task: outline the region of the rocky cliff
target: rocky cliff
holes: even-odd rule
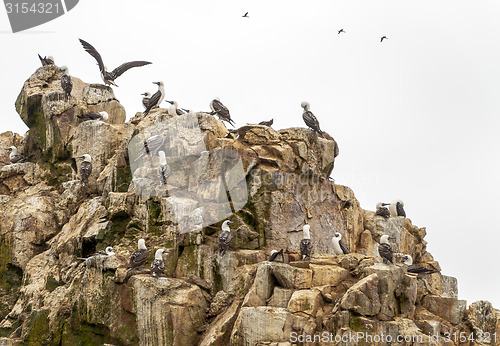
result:
[[[408,217],[383,218],[361,208],[352,190],[329,179],[339,150],[336,142],[326,133],[323,139],[304,127],[276,131],[269,127],[249,124],[230,134],[221,122],[206,113],[191,113],[183,119],[170,116],[165,109],[152,110],[146,117],[139,113],[125,124],[125,112],[108,86],[86,84],[73,76],[74,90],[68,102],[61,97],[59,69],[53,65],[40,68],[25,82],[15,106],[29,130],[24,138],[9,132],[0,135],[0,147],[17,146],[30,162],[10,165],[3,151],[0,160],[0,344],[99,345],[265,345],[391,344],[400,335],[404,345],[482,344],[495,344],[494,337],[500,338],[500,312],[483,300],[466,307],[466,302],[458,299],[457,280],[437,272],[424,279],[408,274],[399,253],[411,254],[415,262],[440,271],[439,263],[426,250],[425,229],[413,225]],[[172,169],[168,191],[154,184],[156,157],[137,159],[143,140],[160,132],[169,134],[164,146]],[[165,277],[154,278],[147,272],[138,272],[125,281],[128,259],[140,237],[145,239],[149,252],[145,268],[149,268],[155,249],[167,248]],[[383,265],[376,249],[383,233],[396,238],[393,247],[396,265]],[[217,237],[224,219],[233,220],[230,250],[223,256],[218,255]],[[302,226],[309,223],[314,251],[310,261],[298,261]],[[93,169],[89,185],[80,184],[78,155],[91,154]],[[112,245],[116,254],[91,266],[80,259]],[[340,232],[352,254],[334,256],[331,240],[333,232]],[[110,115],[109,121],[78,122],[77,114],[106,110]],[[285,249],[285,264],[266,261],[272,249]],[[473,333],[476,341],[459,342]]]

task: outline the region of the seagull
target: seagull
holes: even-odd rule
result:
[[[394,200],[396,201],[392,201],[389,206],[390,215],[393,217],[400,216],[406,217],[406,214],[403,207],[404,207],[404,204],[402,200]]]
[[[151,95],[152,94],[148,92],[144,92],[146,93],[140,94],[144,96],[142,99],[142,103],[145,109],[146,107],[147,109],[147,106],[149,102]]]
[[[343,33],[345,33],[344,29],[340,29],[339,31],[338,29],[338,34]]]
[[[155,258],[151,264],[151,273],[153,277],[159,276],[159,275],[163,274],[164,269],[165,267],[162,255],[167,253],[169,252],[163,249],[157,249],[155,253]]]
[[[27,160],[23,155],[19,154],[18,155],[17,148],[14,146],[12,146],[6,149],[10,151],[9,157],[11,164],[22,163],[26,162]]]
[[[107,112],[106,111],[103,111],[99,112],[90,112],[85,114],[79,115],[76,116],[83,121],[96,120],[102,120],[107,121],[109,118],[109,116]]]
[[[250,13],[248,12],[247,12],[241,17],[248,18],[249,18],[248,14]]]
[[[151,64],[151,62],[143,61],[134,61],[125,63],[121,65],[115,69],[111,72],[107,71],[102,59],[100,55],[94,47],[87,42],[81,39],[79,39],[83,47],[91,56],[95,58],[98,64],[99,68],[101,72],[101,77],[104,83],[108,85],[110,84],[116,86],[114,80],[131,68],[138,67],[146,65]]]
[[[229,225],[233,223],[227,219],[222,225],[222,230],[218,237],[219,249],[219,255],[222,257],[229,248],[229,245],[232,238]]]
[[[81,181],[83,185],[86,185],[91,174],[92,170],[91,156],[89,154],[85,154],[82,156],[78,158],[84,159],[80,166],[80,171]]]
[[[301,107],[304,109],[303,114],[303,119],[307,126],[313,130],[321,135],[322,135],[322,132],[320,128],[319,123],[317,119],[314,115],[309,109],[310,105],[308,102],[304,101],[301,103]]]
[[[389,39],[385,36],[382,36],[380,40],[381,43],[384,39]]]
[[[277,258],[280,257],[281,257],[281,261],[283,264],[284,260],[283,249],[282,249],[279,251],[273,249],[271,252],[270,256],[268,260],[270,262],[278,262]]]
[[[188,113],[179,108],[178,107],[178,103],[175,101],[169,101],[167,100],[165,101],[171,104],[168,109],[168,114],[173,116],[178,115],[183,115],[187,113]]]
[[[167,182],[171,172],[171,168],[170,167],[167,163],[164,151],[159,151],[158,153],[160,161],[160,165],[157,172],[160,185],[164,186],[167,185]]]
[[[146,108],[143,115],[147,115],[151,109],[158,107],[159,107],[165,96],[164,85],[163,81],[158,81],[160,82],[153,82],[153,84],[157,84],[158,86],[158,90],[156,93],[151,96],[146,106]]]
[[[38,54],[38,56],[42,64],[42,66],[53,65],[55,64],[55,61],[53,57],[51,56],[47,56],[43,58]]]
[[[260,125],[271,127],[273,123],[273,119],[272,119],[268,121],[263,121],[257,124]]]
[[[140,149],[141,153],[136,159],[137,160],[149,154],[153,155],[160,149],[164,142],[164,138],[159,135],[155,135],[145,139],[147,140],[143,143],[143,147]]]
[[[231,119],[229,111],[220,101],[218,97],[211,101],[210,106],[212,110],[213,111],[209,114],[216,114],[219,118],[220,120],[228,122],[234,127],[234,121]]]
[[[413,260],[411,256],[409,255],[405,255],[401,258],[403,258],[404,262],[408,267],[407,266],[407,271],[410,273],[414,273],[419,275],[423,275],[436,273],[440,271],[429,269],[419,265],[413,264]]]
[[[378,250],[379,254],[382,258],[385,263],[386,260],[393,264],[393,252],[389,242],[390,239],[395,239],[394,237],[390,237],[387,235],[382,235],[380,239],[380,244]]]
[[[312,244],[310,238],[310,225],[307,224],[303,226],[303,238],[300,243],[300,249],[302,257],[302,260],[305,260],[306,258],[310,259],[310,257],[312,249]]]
[[[388,203],[383,203],[381,202],[376,205],[376,210],[375,215],[384,217],[385,218],[389,218],[390,216],[390,211],[384,206],[391,205]]]
[[[147,249],[145,245],[145,240],[141,238],[141,239],[138,240],[138,250],[132,253],[130,260],[129,265],[127,269],[133,269],[141,266],[146,261],[147,255]]]
[[[332,242],[335,255],[349,254],[350,253],[347,247],[342,240],[342,236],[339,232],[335,232],[333,239],[332,237]]]
[[[65,92],[65,96],[66,100],[69,100],[71,96],[71,92],[73,87],[73,84],[71,78],[68,73],[69,73],[69,69],[65,66],[63,66],[59,69],[63,72],[61,79],[61,86],[64,92]]]

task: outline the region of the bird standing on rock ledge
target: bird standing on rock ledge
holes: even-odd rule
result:
[[[222,258],[226,252],[229,248],[230,240],[231,242],[232,237],[229,226],[232,222],[228,220],[226,220],[222,225],[222,230],[218,237],[219,249],[219,254]]]
[[[68,73],[69,73],[69,69],[65,66],[62,66],[60,69],[62,73],[61,80],[61,86],[63,90],[65,93],[65,99],[68,100],[70,99],[73,86],[73,84],[71,78]]]
[[[300,247],[301,255],[302,260],[309,259],[310,259],[312,248],[312,244],[310,238],[310,225],[307,224],[303,226],[303,238],[300,243]]]
[[[323,136],[323,134],[320,128],[319,122],[312,112],[309,110],[310,106],[309,102],[304,101],[301,103],[301,107],[305,110],[303,110],[303,119],[307,126],[316,132]]]
[[[86,185],[90,176],[92,172],[92,168],[91,157],[89,154],[85,154],[79,158],[83,159],[83,161],[80,167],[80,171],[81,181],[83,185]]]
[[[163,249],[158,249],[155,253],[155,258],[151,264],[151,275],[154,277],[159,276],[164,273],[163,272],[165,267],[162,255],[167,253],[169,252]]]
[[[379,254],[382,258],[385,264],[386,260],[392,264],[393,262],[393,252],[389,242],[390,239],[395,239],[394,237],[390,237],[387,235],[382,235],[380,239],[380,244],[378,250]]]
[[[9,151],[10,151],[9,157],[11,164],[19,163],[23,163],[27,161],[25,157],[22,155],[17,153],[17,148],[14,146],[12,146],[6,149]]]

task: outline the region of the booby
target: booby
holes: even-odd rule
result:
[[[79,158],[83,159],[83,161],[80,166],[80,171],[81,181],[83,185],[86,185],[91,174],[92,170],[91,156],[89,154],[85,154]]]
[[[407,271],[410,273],[414,273],[419,275],[423,275],[436,273],[440,271],[429,269],[419,265],[413,264],[413,260],[411,256],[409,255],[405,255],[402,257],[404,261],[405,266],[406,264],[407,266]]]
[[[310,104],[308,102],[304,101],[301,103],[301,107],[304,109],[303,114],[303,119],[307,126],[313,130],[321,135],[322,135],[322,132],[320,128],[319,123],[317,119],[314,115],[309,109],[310,108]]]
[[[389,218],[390,216],[390,211],[384,206],[390,205],[389,203],[385,203],[379,202],[376,206],[376,210],[375,215],[384,217],[385,218]]]
[[[94,265],[98,267],[100,263],[102,266],[102,261],[107,257],[114,256],[115,254],[112,247],[108,246],[104,251],[99,251],[95,253],[87,258],[79,258],[77,259],[85,260],[85,263],[88,268]],[[100,260],[98,263],[98,259]]]
[[[249,12],[247,12],[241,17],[248,18],[249,18],[249,14],[248,16]]]
[[[140,95],[145,96],[142,99],[142,103],[145,109],[146,107],[147,109],[147,106],[149,102],[151,95],[151,93],[147,92],[144,93]]]
[[[140,267],[146,261],[147,255],[147,249],[145,245],[145,240],[141,238],[141,239],[138,240],[138,250],[132,253],[130,260],[129,265],[127,269],[133,269],[137,267]]]
[[[393,252],[391,247],[389,243],[389,239],[396,239],[387,235],[382,235],[380,239],[380,244],[378,250],[379,254],[382,258],[385,263],[386,260],[393,264]]]
[[[403,207],[404,207],[404,204],[402,200],[395,200],[390,203],[389,208],[390,213],[391,217],[401,216],[406,217],[406,214]]]
[[[10,151],[9,157],[11,164],[19,163],[23,163],[27,161],[27,160],[23,155],[19,154],[18,153],[17,148],[14,146],[12,146],[6,149]]]
[[[234,127],[234,121],[231,119],[230,114],[228,108],[221,103],[219,98],[218,97],[213,100],[212,100],[210,104],[210,109],[211,107],[212,111],[210,114],[214,115],[215,113],[219,118],[220,120],[225,121],[229,123]]]
[[[136,160],[138,160],[143,157],[149,154],[153,155],[160,149],[164,142],[164,138],[159,135],[155,135],[145,139],[147,140],[143,143],[143,147],[140,149],[140,153]]]
[[[273,119],[272,119],[268,121],[263,121],[258,123],[258,125],[262,125],[266,126],[271,127],[273,123]]]
[[[85,51],[89,53],[97,62],[101,73],[101,77],[104,83],[108,85],[112,85],[117,86],[114,81],[118,77],[131,68],[138,67],[146,65],[151,64],[151,62],[145,61],[134,61],[125,63],[121,65],[115,69],[111,72],[107,71],[100,54],[97,51],[94,47],[87,42],[81,39],[79,39]]]
[[[79,115],[76,116],[83,121],[96,120],[102,120],[107,121],[109,118],[109,116],[107,112],[105,111],[102,111],[98,112],[90,112],[85,114]]]
[[[342,236],[341,233],[337,232],[335,232],[333,239],[332,237],[332,242],[335,255],[349,254],[350,253],[347,247],[342,240]]]
[[[53,57],[51,56],[47,56],[43,58],[38,54],[38,56],[42,64],[42,66],[53,65],[55,64],[55,61]]]
[[[158,153],[160,161],[160,164],[157,173],[160,184],[160,185],[165,186],[167,185],[167,182],[171,172],[171,168],[170,167],[167,163],[165,153],[164,151],[159,151]]]
[[[115,254],[112,247],[110,246],[108,246],[104,251],[102,250],[95,253],[90,257],[103,256],[111,256],[115,255]]]
[[[283,249],[282,249],[279,251],[278,251],[274,249],[271,252],[270,256],[268,260],[270,262],[278,262],[277,258],[280,257],[281,257],[281,261],[283,264],[284,260]]]
[[[168,108],[168,114],[172,116],[183,115],[187,113],[188,112],[183,111],[182,109],[178,108],[178,103],[175,101],[170,101],[166,100],[166,102],[170,103],[170,105]]]
[[[161,275],[163,272],[165,267],[162,255],[168,253],[166,250],[162,249],[158,249],[155,253],[155,258],[151,264],[151,275],[154,277]]]
[[[381,43],[384,39],[389,39],[385,36],[382,36],[380,40]]]
[[[307,224],[303,226],[303,238],[300,243],[300,248],[302,259],[303,260],[307,259],[306,258],[310,259],[310,257],[312,249],[312,244],[310,238],[310,225]]]
[[[68,73],[69,73],[69,69],[65,66],[63,66],[59,69],[62,71],[61,84],[61,86],[64,92],[65,92],[65,96],[66,100],[69,100],[71,96],[71,93],[73,85],[71,78]]]
[[[338,34],[343,33],[345,33],[344,29],[340,29],[339,31],[338,29]]]
[[[233,223],[227,219],[222,225],[222,230],[218,237],[219,249],[219,255],[222,257],[229,248],[229,245],[232,238],[229,225]]]
[[[146,115],[148,114],[150,110],[159,106],[163,100],[165,95],[164,86],[163,80],[158,82],[153,82],[153,84],[157,84],[158,86],[158,91],[150,97],[150,98],[146,106],[146,108],[143,114]]]

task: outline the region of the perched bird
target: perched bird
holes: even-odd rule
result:
[[[127,269],[133,269],[141,266],[146,261],[147,255],[147,249],[145,245],[145,240],[141,238],[141,239],[138,240],[138,250],[132,253],[130,260],[129,265]]]
[[[229,226],[232,222],[228,220],[226,220],[222,225],[222,230],[218,237],[219,249],[219,255],[222,257],[229,248],[230,240],[231,242],[232,237]]]
[[[149,154],[153,155],[160,149],[164,142],[164,138],[159,135],[155,135],[145,139],[147,140],[143,143],[143,147],[140,149],[140,153],[136,160],[138,160],[143,157]]]
[[[220,120],[228,122],[234,127],[234,121],[231,119],[229,111],[220,101],[219,98],[216,98],[210,102],[210,107],[213,111],[209,114],[216,114],[219,118]]]
[[[402,200],[395,200],[390,203],[389,208],[390,213],[391,217],[401,216],[406,217],[406,214],[403,207],[404,207],[404,204]]]
[[[84,159],[80,166],[80,171],[81,181],[83,185],[86,185],[91,174],[92,170],[91,156],[89,154],[85,154],[82,156],[78,158]]]
[[[111,72],[107,71],[100,54],[97,51],[94,47],[87,42],[81,39],[79,39],[85,51],[89,53],[96,60],[100,70],[102,79],[105,84],[117,86],[114,81],[118,77],[131,68],[138,67],[146,65],[151,64],[151,62],[143,61],[134,61],[125,63],[121,65],[115,69]]]
[[[12,146],[6,149],[10,151],[9,157],[11,164],[19,163],[23,163],[27,161],[27,160],[23,155],[19,154],[18,155],[17,148],[14,146]]]
[[[303,119],[307,126],[313,130],[321,135],[322,135],[322,132],[320,128],[319,123],[317,119],[314,115],[309,109],[310,105],[308,102],[305,101],[301,103],[301,107],[304,109],[303,114]]]
[[[343,33],[345,33],[344,29],[340,29],[339,31],[338,29],[338,34]]]
[[[389,39],[385,36],[382,36],[380,40],[381,43],[384,39]]]
[[[332,242],[335,255],[349,254],[350,253],[347,247],[342,240],[342,236],[339,232],[335,232],[333,239],[332,237]]]
[[[147,109],[147,106],[149,102],[151,95],[152,94],[148,92],[144,92],[146,93],[140,94],[144,96],[142,99],[142,103],[145,109],[146,107]]]
[[[79,115],[77,115],[78,118],[83,121],[96,120],[102,120],[107,121],[109,118],[109,116],[107,112],[106,111],[103,111],[99,112],[90,112],[85,114]]]
[[[382,235],[380,239],[380,244],[378,250],[379,254],[382,258],[385,263],[386,260],[393,264],[393,252],[389,242],[390,239],[396,239],[387,235]]]
[[[284,260],[283,249],[282,249],[279,251],[278,251],[274,249],[271,252],[270,256],[268,260],[270,262],[278,262],[277,258],[280,257],[281,257],[281,261],[283,264]]]
[[[69,100],[71,96],[71,92],[73,87],[73,84],[71,78],[68,73],[69,73],[69,69],[65,66],[63,66],[60,68],[63,74],[62,73],[61,82],[61,86],[64,92],[65,92],[65,96],[66,100]]]
[[[158,91],[150,97],[150,98],[145,108],[146,108],[143,114],[147,115],[151,109],[159,107],[159,106],[163,100],[165,95],[164,87],[164,83],[161,81],[159,82],[153,82],[153,84],[157,84],[158,86]]]
[[[249,18],[249,14],[248,16],[249,12],[247,12],[241,17],[248,18]]]
[[[113,253],[113,248],[109,246],[103,252],[102,250],[95,253],[87,258],[79,258],[77,259],[85,260],[85,263],[87,267],[91,267],[93,265],[98,266],[99,262],[98,261],[99,258],[101,264],[103,259],[107,257],[115,255],[114,251]]]
[[[411,256],[409,255],[405,255],[401,258],[403,258],[404,262],[408,267],[407,266],[407,271],[410,273],[414,273],[419,275],[423,275],[436,273],[440,271],[429,269],[419,265],[413,264],[413,260]]]
[[[113,252],[113,248],[110,246],[108,246],[104,251],[102,250],[95,253],[91,256],[89,257],[102,256],[112,256],[116,254]]]
[[[273,119],[272,119],[268,121],[263,121],[259,123],[258,124],[258,125],[262,125],[266,126],[271,127],[273,123]]]
[[[375,215],[384,217],[385,218],[389,218],[390,216],[390,211],[385,206],[389,205],[391,204],[379,202],[376,206],[376,210]]]
[[[167,185],[167,182],[171,172],[171,168],[170,167],[167,163],[164,151],[159,151],[158,153],[160,161],[160,164],[157,173],[160,184],[160,185],[165,186]]]
[[[302,257],[302,260],[309,259],[310,259],[312,248],[312,244],[310,238],[310,225],[307,224],[303,226],[303,238],[300,243],[300,249]]]
[[[163,249],[157,249],[155,253],[155,258],[151,264],[151,273],[153,277],[159,276],[159,275],[163,274],[164,269],[165,267],[162,255],[167,253],[169,252]]]
[[[166,102],[170,103],[170,105],[168,108],[168,114],[172,116],[181,115],[183,115],[187,113],[188,112],[185,112],[181,109],[178,108],[178,103],[175,101],[170,101],[166,100]]]
[[[47,56],[43,58],[38,54],[38,56],[42,64],[42,66],[53,65],[55,64],[55,61],[53,57],[51,56]]]

